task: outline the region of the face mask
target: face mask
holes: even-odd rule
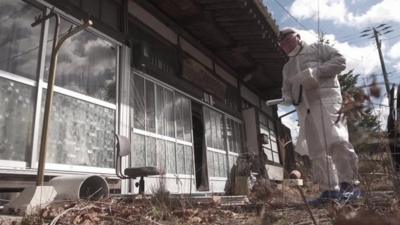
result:
[[[298,44],[297,44],[295,48],[290,52],[288,54],[289,57],[292,57],[297,55],[300,51],[302,47],[302,44],[300,43]]]

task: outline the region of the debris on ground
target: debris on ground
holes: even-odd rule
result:
[[[227,205],[225,196],[209,196],[206,201],[196,201],[195,197],[166,195],[161,198],[156,196],[127,196],[113,197],[97,201],[82,200],[78,201],[61,201],[55,202],[41,210],[38,214],[24,217],[21,222],[9,224],[34,225],[40,225],[44,224],[53,225],[111,225],[134,224],[173,225],[177,224],[188,225],[212,224],[219,225],[245,224],[252,225],[314,225],[298,193],[289,187],[284,187],[280,190],[274,189],[264,190],[262,182],[256,185],[248,200],[242,201],[238,204],[234,204],[233,200]],[[357,201],[346,204],[334,203],[312,208],[313,215],[319,225],[400,225],[400,204],[395,199],[393,192],[387,191],[369,193],[368,197]],[[233,198],[237,202],[238,198]]]

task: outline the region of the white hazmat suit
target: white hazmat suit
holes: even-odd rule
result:
[[[347,182],[351,184],[357,184],[358,170],[358,158],[351,143],[349,143],[347,126],[345,121],[336,122],[338,115],[337,113],[341,106],[342,99],[340,87],[337,75],[345,69],[345,59],[337,50],[327,45],[318,43],[309,45],[301,41],[302,47],[297,54],[290,57],[283,69],[283,80],[282,93],[285,103],[293,103],[296,107],[300,125],[300,130],[295,150],[302,155],[308,154],[312,163],[313,177],[322,190],[339,190],[339,182]]]

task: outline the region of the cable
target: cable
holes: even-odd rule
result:
[[[397,38],[399,38],[400,36],[400,34],[389,38],[380,39],[383,41],[390,40]]]
[[[344,35],[337,37],[339,39],[343,38],[344,39],[349,38],[353,36],[356,36],[358,38],[359,37],[359,33],[354,33],[350,34]]]
[[[289,16],[302,27],[307,30],[311,30],[308,28],[303,24],[288,11],[278,0],[274,0],[274,2],[276,2]]]

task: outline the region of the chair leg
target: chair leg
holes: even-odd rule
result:
[[[145,183],[144,178],[142,175],[139,182],[139,194],[144,194],[145,187]]]

